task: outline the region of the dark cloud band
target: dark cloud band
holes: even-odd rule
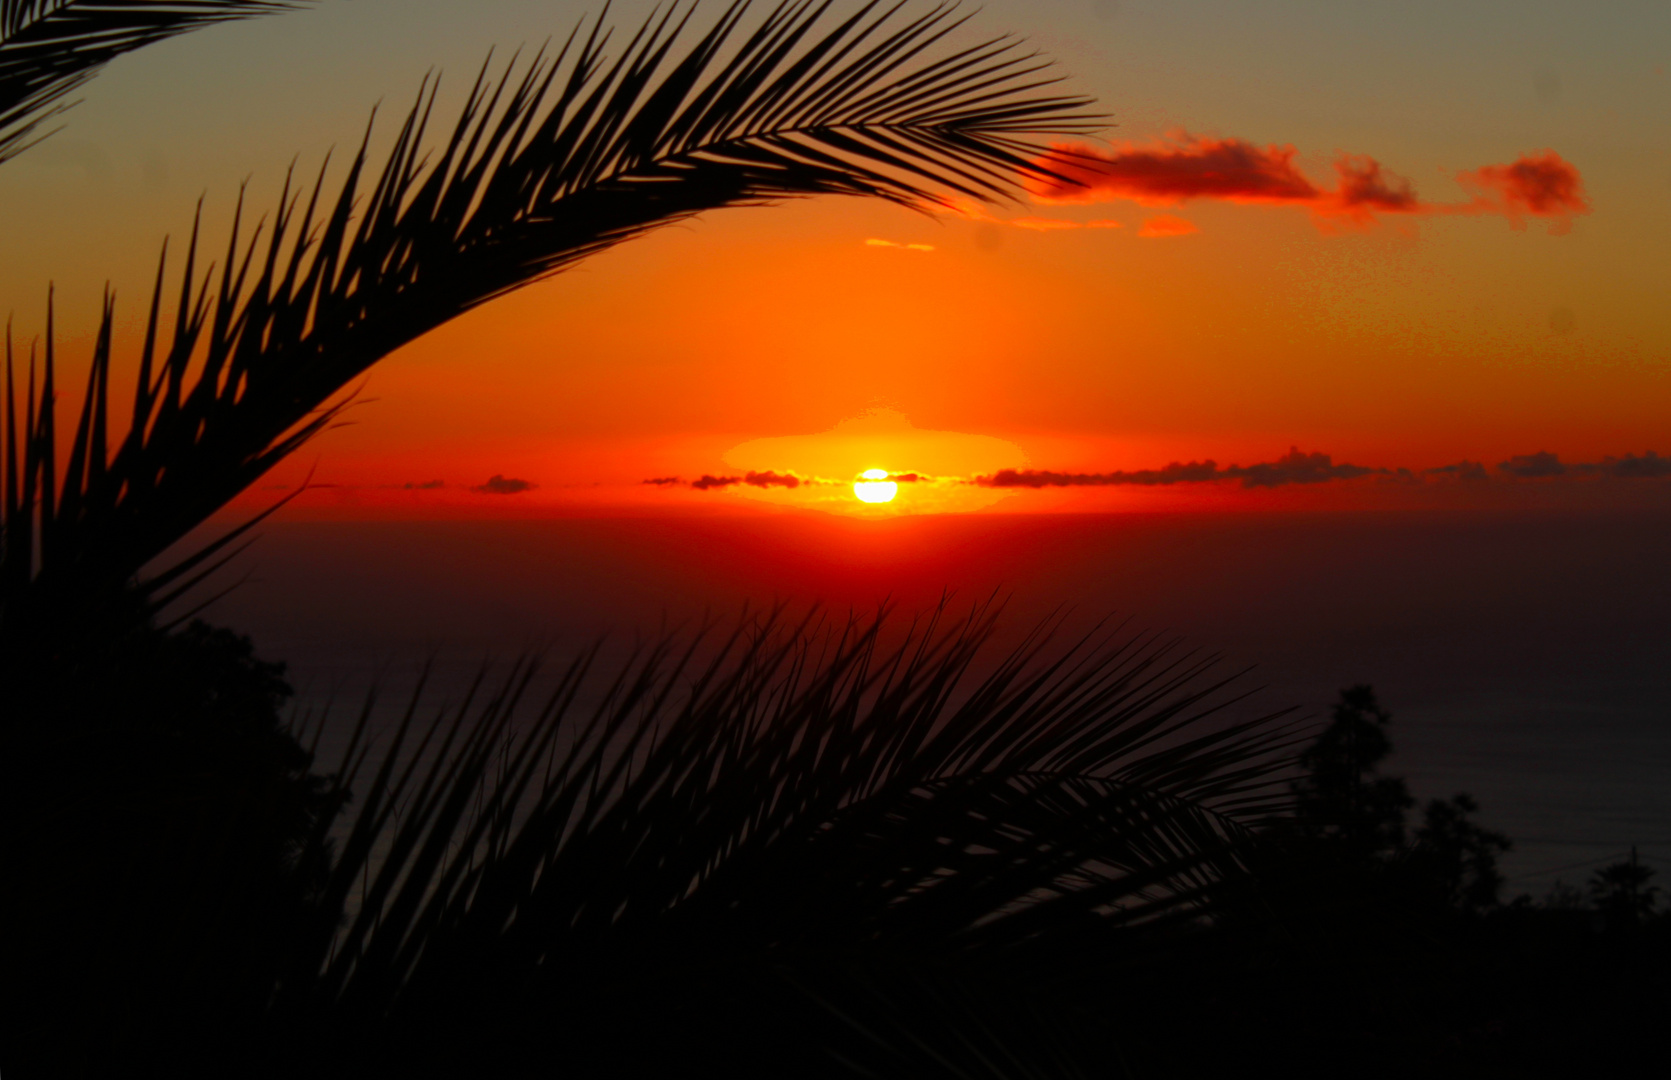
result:
[[[989,476],[976,477],[973,482],[982,486],[1001,488],[1033,488],[1087,486],[1156,486],[1238,480],[1247,488],[1272,487],[1349,479],[1389,471],[1344,463],[1335,464],[1327,453],[1305,453],[1292,447],[1288,454],[1274,462],[1221,468],[1213,461],[1172,463],[1161,469],[1096,473],[1064,473],[1045,470],[1002,470]]]

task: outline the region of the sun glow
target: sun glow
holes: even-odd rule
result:
[[[898,489],[897,483],[887,479],[889,473],[883,469],[870,469],[863,472],[860,480],[854,483],[853,488],[855,496],[866,503],[885,503],[894,499]]]

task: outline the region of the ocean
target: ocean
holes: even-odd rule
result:
[[[508,660],[533,648],[561,656],[604,634],[617,644],[783,601],[798,610],[815,601],[837,615],[890,602],[902,615],[927,608],[949,590],[955,606],[999,595],[1012,636],[1059,611],[1071,630],[1110,615],[1217,654],[1257,693],[1248,707],[1269,711],[1292,706],[1321,721],[1342,687],[1368,682],[1390,714],[1394,753],[1384,771],[1404,776],[1420,800],[1468,791],[1482,804],[1481,823],[1510,835],[1506,895],[1543,895],[1557,878],[1573,885],[1635,844],[1644,860],[1671,875],[1671,513],[1587,512],[908,516],[878,521],[805,514],[601,517],[459,522],[279,522],[227,574],[248,576],[204,616],[252,635],[262,656],[285,661],[304,705],[357,700],[373,683],[396,688],[427,660],[435,663],[443,690],[484,659]]]

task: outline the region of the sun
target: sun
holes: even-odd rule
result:
[[[887,479],[889,473],[883,469],[870,469],[863,472],[860,480],[854,483],[853,488],[856,497],[865,503],[885,503],[893,500],[897,493],[898,487],[897,483]]]

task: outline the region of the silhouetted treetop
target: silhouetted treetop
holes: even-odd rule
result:
[[[1659,888],[1649,883],[1656,871],[1640,862],[1634,846],[1629,859],[1608,865],[1595,873],[1589,884],[1589,893],[1598,908],[1608,915],[1610,922],[1627,927],[1644,921],[1652,915],[1656,906]]]
[[[1479,911],[1494,907],[1498,902],[1503,879],[1496,865],[1496,856],[1511,849],[1511,842],[1504,834],[1482,828],[1469,818],[1480,810],[1477,803],[1468,793],[1458,793],[1448,800],[1431,800],[1425,807],[1423,824],[1416,832],[1411,861],[1426,883],[1445,904],[1466,910]]]
[[[1342,691],[1331,723],[1299,759],[1305,774],[1294,784],[1297,819],[1303,833],[1337,844],[1349,857],[1366,859],[1396,850],[1404,841],[1404,812],[1413,803],[1403,779],[1380,775],[1378,765],[1391,751],[1391,743],[1385,729],[1390,717],[1379,705],[1371,686],[1359,685]]]

